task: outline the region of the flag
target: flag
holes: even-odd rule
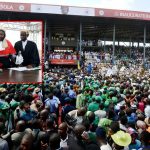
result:
[[[77,66],[79,70],[81,69],[80,65],[80,61],[79,60]]]

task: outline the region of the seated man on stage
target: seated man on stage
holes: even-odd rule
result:
[[[17,42],[16,42],[14,47],[16,51],[17,55],[21,53],[21,54],[23,58],[22,66],[27,66],[29,68],[36,67],[40,65],[40,61],[39,54],[36,43],[35,43],[32,41],[27,40],[27,39],[29,35],[30,34],[26,31],[21,31],[20,36],[21,40]]]
[[[5,31],[1,29],[0,30],[0,68],[8,68],[12,66],[11,57],[12,55],[16,53],[16,52],[11,43],[11,42],[5,39],[6,35]]]

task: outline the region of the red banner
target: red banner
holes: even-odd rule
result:
[[[16,3],[4,2],[0,2],[0,11],[11,11],[26,12],[30,12],[31,10],[31,4],[23,3]]]
[[[146,20],[150,20],[150,13],[148,12],[131,11],[125,10],[116,10],[110,9],[96,8],[80,7],[70,6],[64,7],[60,5],[54,5],[40,4],[22,3],[1,2],[0,2],[0,11],[9,11],[26,12],[42,13],[55,14],[64,14],[64,13],[68,15],[73,15],[90,16],[108,17],[117,18],[122,18],[133,19]],[[65,7],[65,11],[64,9]]]
[[[73,60],[61,59],[54,59],[50,60],[50,63],[53,64],[58,64],[61,65],[59,64],[64,65],[77,65],[77,60]]]
[[[96,8],[95,11],[95,16],[104,17],[120,18],[135,19],[146,20],[150,20],[150,13],[144,12],[132,11],[120,10],[104,9]]]

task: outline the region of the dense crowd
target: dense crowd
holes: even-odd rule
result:
[[[132,47],[126,46],[117,46],[116,44],[115,49],[115,58],[118,59],[124,60],[126,59],[139,60],[143,59],[143,52],[144,48],[143,47],[139,47],[133,46]],[[87,48],[83,48],[84,52],[85,50],[85,55],[86,59],[90,59],[88,58],[91,57],[94,59],[98,59],[100,58],[101,61],[99,62],[104,62],[106,52],[107,53],[109,53],[112,57],[113,51],[113,46],[111,45],[106,45],[104,49],[104,46],[93,48],[89,47]],[[146,47],[146,49],[145,54],[147,59],[149,58],[150,54],[149,47]],[[98,58],[95,58],[95,56],[98,57]]]
[[[75,141],[72,148],[71,144],[67,146],[72,149],[90,149],[94,148],[103,149],[103,147],[106,149],[143,149],[149,146],[149,140],[150,136],[149,131],[149,123],[147,121],[149,117],[150,110],[149,109],[149,74],[143,74],[141,69],[141,73],[137,74],[128,74],[109,76],[105,77],[100,74],[93,73],[89,72],[89,74],[75,70],[54,69],[49,72],[45,74],[45,86],[47,90],[51,87],[51,92],[55,91],[58,94],[54,94],[59,98],[61,106],[62,107],[59,120],[61,122],[66,121],[68,126],[68,131],[73,130],[71,133],[69,131],[68,135],[73,134]],[[85,131],[80,132],[80,137],[77,137],[75,131],[75,127],[80,124]],[[147,140],[148,141],[143,140],[143,133]],[[126,144],[121,144],[122,142],[126,142]],[[93,144],[98,144],[98,147]],[[128,138],[128,143],[126,140]],[[86,146],[91,146],[90,148]],[[55,113],[57,114],[57,110]]]
[[[106,76],[93,71],[62,68],[54,68],[45,72],[43,84],[40,85],[36,84],[0,84],[0,150],[29,150],[33,149],[40,150],[97,150],[149,150],[150,148],[150,75],[148,74],[126,74],[118,74]]]

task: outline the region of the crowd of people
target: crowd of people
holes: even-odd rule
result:
[[[68,131],[66,135],[67,139],[72,135],[74,141],[72,145],[66,144],[68,149],[109,149],[117,150],[128,149],[142,149],[144,150],[149,149],[150,141],[150,128],[149,124],[150,110],[150,103],[149,105],[150,97],[150,88],[149,90],[150,78],[149,73],[144,73],[142,69],[136,70],[132,70],[129,74],[128,72],[129,68],[121,74],[118,74],[107,76],[104,74],[92,72],[88,72],[88,70],[83,71],[67,69],[57,69],[53,68],[50,72],[45,73],[45,88],[48,90],[51,86],[51,92],[58,94],[53,94],[58,97],[60,101],[61,111],[55,110],[55,114],[57,114],[58,118],[58,123],[61,122],[67,124]],[[78,134],[76,128],[80,127],[81,132]],[[137,71],[135,75],[133,71]],[[54,97],[52,101],[56,101]]]
[[[145,48],[141,47],[137,47],[133,46],[132,47],[126,46],[117,46],[116,44],[115,49],[115,59],[117,60],[121,59],[122,60],[142,60],[143,58],[143,49]],[[110,57],[112,56],[113,52],[113,46],[111,45],[106,45],[104,49],[104,46],[94,48],[90,47],[85,47],[82,49],[86,52],[84,52],[85,58],[87,61],[89,58],[89,62],[90,60],[95,61],[102,62],[106,62],[105,59],[105,55],[110,54]],[[146,47],[146,49],[145,54],[147,59],[149,58],[150,54],[149,47]],[[111,59],[113,58],[111,58],[109,58]]]
[[[82,70],[71,68],[52,68],[44,72],[43,84],[0,84],[0,150],[30,150],[34,149],[39,150],[94,150],[149,150],[150,148],[150,76],[148,72],[142,72],[142,70],[135,74],[131,71],[128,75],[127,71],[121,74],[117,73],[106,76],[106,74],[102,74],[102,72],[93,70],[91,71],[80,69]]]

